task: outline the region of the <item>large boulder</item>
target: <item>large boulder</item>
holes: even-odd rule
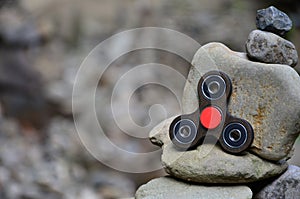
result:
[[[186,151],[180,151],[175,148],[168,136],[168,130],[173,118],[171,118],[164,121],[153,129],[150,133],[150,139],[152,143],[162,147],[163,151],[162,158],[162,163],[167,173],[178,178],[188,181],[204,183],[241,183],[252,182],[276,176],[285,171],[288,166],[284,161],[276,164],[262,159],[253,154],[247,152],[246,154],[238,156],[229,154],[225,152],[217,145],[213,145],[207,144],[201,145],[194,150]]]
[[[198,50],[194,57],[184,90],[182,108],[184,113],[190,113],[194,111],[198,108],[197,84],[201,76],[212,70],[220,70],[228,74],[232,81],[233,90],[228,109],[231,114],[237,117],[247,120],[252,126],[254,130],[254,140],[250,150],[262,158],[273,161],[278,161],[288,156],[299,133],[300,129],[300,78],[296,71],[292,68],[286,65],[260,63],[249,61],[244,54],[234,52],[221,43],[209,43]]]
[[[146,184],[141,186],[137,191],[135,197],[137,199],[172,199],[176,198],[193,199],[217,199],[215,198],[222,199],[252,199],[252,192],[250,188],[246,186],[223,186],[225,187],[217,186],[207,186],[195,185],[181,182],[176,180],[169,177],[163,177],[152,180]]]

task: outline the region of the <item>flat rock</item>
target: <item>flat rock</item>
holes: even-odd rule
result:
[[[197,85],[200,77],[210,70],[220,70],[228,74],[232,81],[233,90],[228,108],[229,112],[235,116],[247,120],[253,127],[255,136],[252,144],[250,150],[260,157],[268,160],[277,161],[286,158],[290,152],[295,141],[299,134],[300,124],[300,78],[296,71],[292,68],[286,65],[258,63],[247,60],[243,54],[234,52],[229,49],[221,43],[210,43],[200,48],[195,55],[192,64],[183,93],[182,108],[184,114],[190,113],[198,108]]]
[[[276,164],[262,159],[251,153],[247,153],[241,156],[232,155],[225,152],[217,145],[204,144],[198,147],[197,149],[188,151],[180,151],[175,148],[168,136],[168,128],[173,119],[173,117],[164,121],[156,127],[150,132],[150,140],[155,144],[161,146],[163,150],[162,158],[162,163],[165,168],[166,172],[175,177],[188,181],[203,183],[241,183],[252,182],[278,175],[285,171],[288,166],[285,162]]]
[[[256,60],[266,63],[283,64],[289,65],[293,67],[297,65],[298,60],[298,56],[297,51],[293,43],[284,39],[284,38],[280,37],[275,34],[259,30],[255,30],[250,33],[246,42],[246,50],[249,57]]]
[[[300,168],[296,166],[291,165],[286,172],[282,174],[279,178],[276,179],[271,183],[263,188],[254,198],[257,199],[271,199],[278,198],[295,199],[299,199],[300,197]]]
[[[172,199],[176,198],[193,199],[217,199],[215,198],[222,199],[252,199],[252,192],[250,188],[246,186],[208,186],[194,185],[178,181],[169,177],[162,177],[152,180],[146,184],[141,186],[136,193],[136,199]]]
[[[269,8],[263,9],[257,11],[256,20],[256,25],[258,29],[267,31],[272,32],[279,35],[283,35],[287,32],[291,30],[292,26],[292,22],[288,15],[274,7],[275,6],[270,6]]]

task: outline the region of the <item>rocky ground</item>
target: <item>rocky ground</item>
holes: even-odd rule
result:
[[[0,90],[1,108],[0,131],[0,198],[9,199],[26,198],[30,199],[45,198],[84,198],[89,199],[129,197],[133,195],[137,187],[153,178],[165,174],[161,171],[143,174],[131,174],[119,172],[103,165],[91,156],[79,140],[72,117],[72,89],[76,72],[83,60],[95,45],[112,35],[125,29],[147,26],[157,26],[174,29],[186,34],[203,44],[213,41],[220,41],[237,51],[245,51],[244,43],[250,32],[256,28],[254,23],[249,23],[255,16],[255,10],[269,5],[270,1],[249,1],[221,0],[185,1],[175,0],[133,1],[129,0],[119,1],[102,0],[98,1],[88,0],[84,1],[74,0],[6,0],[0,2]],[[171,66],[187,77],[189,64],[172,54],[160,51],[146,51],[134,52],[114,62],[99,83],[99,89],[110,94],[118,78],[133,66],[152,60]],[[169,117],[180,113],[180,106],[172,94],[162,87],[149,86],[141,89],[134,99],[136,109],[133,115],[137,123],[143,124],[149,122],[148,108],[155,103],[165,106]],[[140,141],[124,135],[110,119],[110,112],[105,108],[110,106],[109,99],[100,99],[97,104],[97,113],[113,141],[123,146],[128,146],[133,152],[143,152],[155,149],[148,140]],[[300,52],[300,39],[299,2],[290,0],[283,3],[279,1],[271,1],[290,14],[295,28],[286,36]],[[93,126],[89,126],[90,113],[84,107],[77,114],[83,117],[81,121],[89,127],[89,131],[94,131]],[[99,59],[106,58],[125,43],[116,42],[103,54],[99,55]],[[161,162],[158,155],[155,160],[133,162],[137,169]],[[116,161],[117,164],[133,164],[128,160],[116,159],[109,150],[103,152],[110,161]],[[293,164],[300,164],[299,145],[292,160]],[[89,88],[89,80],[94,78],[92,70],[86,76],[86,88]],[[150,76],[159,81],[162,77],[155,74],[141,74],[141,78]],[[185,83],[173,81],[174,87],[181,91]],[[157,122],[148,127],[149,132],[160,120],[167,118],[157,115]],[[299,63],[295,68],[300,72]],[[133,81],[130,87],[135,86]],[[133,38],[131,45],[135,43]]]

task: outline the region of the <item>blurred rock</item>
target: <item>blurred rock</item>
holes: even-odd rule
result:
[[[246,50],[248,55],[251,59],[260,61],[266,63],[280,64],[284,64],[289,65],[293,67],[297,65],[298,61],[298,56],[297,51],[293,43],[290,42],[272,33],[267,32],[258,30],[255,30],[250,33],[246,42]]]
[[[269,8],[263,9],[257,11],[256,20],[256,25],[258,29],[268,31],[279,35],[283,35],[287,32],[291,30],[292,26],[292,22],[288,15],[274,7],[275,6],[270,6]]]
[[[215,198],[222,199],[252,199],[252,192],[250,188],[246,186],[212,186],[206,185],[208,186],[188,184],[176,180],[169,177],[162,177],[152,180],[146,184],[141,186],[137,191],[135,197],[137,199],[172,199],[176,198],[193,199],[217,199]]]
[[[110,198],[129,197],[133,195],[134,195],[135,187],[134,183],[129,179],[128,178],[121,175],[117,172],[108,172],[110,171],[105,172],[97,171],[93,171],[95,172],[90,172],[90,176],[91,182],[101,195],[105,198]]]
[[[300,96],[297,94],[300,93],[300,78],[296,71],[291,67],[284,65],[259,63],[250,61],[245,59],[244,55],[232,51],[225,46],[219,43],[210,43],[200,48],[194,57],[186,86],[184,90],[182,107],[184,113],[190,113],[197,109],[198,105],[198,98],[196,94],[198,81],[202,75],[211,70],[220,70],[231,76],[233,89],[228,108],[230,113],[235,116],[246,120],[251,124],[254,129],[254,140],[250,150],[259,156],[268,160],[277,161],[286,158],[291,150],[293,145],[299,134],[300,119]]]
[[[30,48],[38,46],[45,44],[45,42],[49,40],[51,33],[49,26],[45,25],[39,25],[36,20],[29,19],[25,17],[23,12],[20,11],[15,13],[13,8],[9,8],[11,9],[6,9],[0,12],[0,45],[10,49]]]
[[[251,182],[267,178],[278,175],[285,171],[288,166],[286,162],[275,164],[262,159],[250,153],[246,153],[245,155],[238,156],[229,154],[225,152],[218,146],[207,144],[200,145],[197,149],[188,151],[180,151],[175,148],[169,138],[168,131],[169,133],[169,126],[173,118],[171,118],[164,121],[153,129],[150,133],[150,139],[154,144],[158,144],[162,146],[163,152],[161,159],[167,173],[171,175],[186,181],[205,183],[240,183]]]
[[[24,12],[15,12],[17,8],[12,7],[1,10],[0,15],[0,95],[0,99],[3,111],[6,117],[16,118],[24,129],[31,133],[35,132],[37,134],[44,136],[46,129],[45,129],[51,117],[59,112],[59,102],[52,101],[47,98],[44,79],[41,75],[33,66],[33,62],[34,58],[30,56],[28,49],[32,49],[44,44],[44,36],[37,26],[36,21],[24,18]],[[37,133],[37,130],[42,131]]]
[[[132,181],[126,177],[120,177],[118,173],[110,174],[103,173],[105,170],[99,166],[99,162],[95,161],[82,147],[77,135],[73,122],[60,118],[53,119],[50,125],[49,137],[46,144],[41,144],[36,140],[20,135],[18,124],[13,120],[1,119],[0,121],[0,160],[1,164],[0,169],[0,196],[3,195],[7,198],[12,198],[16,199],[27,198],[37,199],[41,198],[50,199],[75,199],[84,198],[91,199],[114,198],[119,198],[126,195],[131,195],[134,189],[134,185]],[[98,169],[97,174],[92,172]],[[90,167],[94,167],[93,171]]]
[[[0,3],[0,9],[4,7],[16,6],[14,5],[16,4],[20,1],[18,0],[1,0]]]
[[[0,99],[4,115],[8,117],[17,119],[23,128],[29,130],[27,131],[45,130],[51,117],[60,112],[60,104],[53,102],[46,97],[44,83],[39,73],[35,69],[30,66],[30,64],[26,58],[24,52],[20,51],[5,51],[4,49],[0,49],[1,54],[0,57]],[[41,135],[46,132],[44,132],[37,133]]]
[[[263,188],[259,192],[259,193],[255,195],[254,199],[268,199],[281,198],[292,199],[296,199],[300,198],[300,168],[292,165],[288,167],[288,170],[279,177]]]

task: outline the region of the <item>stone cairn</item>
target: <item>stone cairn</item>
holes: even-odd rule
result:
[[[222,150],[219,144],[203,144],[192,150],[183,151],[177,150],[169,137],[169,127],[174,118],[167,119],[153,129],[150,133],[150,139],[152,143],[161,147],[163,152],[161,160],[164,167],[169,176],[154,179],[139,188],[135,195],[136,199],[146,198],[151,199],[181,198],[194,199],[248,199],[252,198],[263,199],[285,198],[290,199],[300,199],[300,167],[288,165],[287,161],[292,155],[292,147],[299,134],[300,124],[300,77],[293,68],[297,63],[297,54],[294,44],[281,37],[292,28],[292,22],[286,14],[271,6],[271,7],[257,11],[256,25],[258,29],[251,32],[246,43],[246,50],[247,54],[234,52],[221,43],[209,43],[199,49],[195,54],[184,90],[182,104],[183,113],[187,114],[196,110],[199,105],[197,93],[197,85],[201,77],[209,71],[217,69],[224,72],[232,78],[232,93],[228,107],[230,114],[246,120],[252,125],[254,132],[254,140],[245,153],[238,155],[229,154]]]

